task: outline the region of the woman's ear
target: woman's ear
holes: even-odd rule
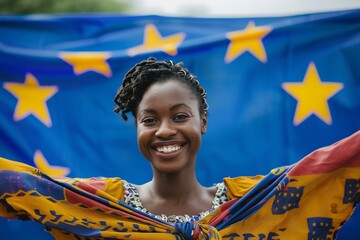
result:
[[[201,133],[204,134],[205,134],[207,130],[207,127],[208,119],[206,111],[202,116],[201,119]]]

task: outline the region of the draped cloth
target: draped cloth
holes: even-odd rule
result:
[[[337,231],[351,215],[360,198],[360,131],[332,145],[316,150],[295,164],[274,169],[267,176],[224,178],[230,200],[199,221],[173,224],[166,223],[150,215],[134,209],[123,202],[121,178],[67,179],[54,179],[44,174],[37,169],[25,164],[0,158],[0,216],[11,219],[32,220],[41,224],[57,239],[250,239],[302,239],[335,239]]]

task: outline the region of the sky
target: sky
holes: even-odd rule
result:
[[[360,0],[347,0],[343,1],[339,0],[152,0],[133,0],[137,2],[133,11],[134,14],[145,15],[150,14],[170,16],[212,17],[236,17],[259,16],[282,16],[306,13],[354,9],[360,9]]]

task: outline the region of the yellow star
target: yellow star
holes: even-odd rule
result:
[[[147,24],[145,27],[144,38],[144,43],[141,45],[132,48],[128,50],[128,54],[129,56],[133,56],[141,53],[157,51],[162,51],[170,55],[175,56],[177,53],[177,49],[180,44],[181,44],[185,37],[185,33],[180,33],[168,36],[169,37],[162,37],[155,26],[155,25],[151,24]]]
[[[5,82],[3,86],[8,91],[17,98],[17,102],[14,114],[14,120],[19,121],[32,114],[48,127],[52,127],[52,123],[46,103],[46,101],[54,95],[58,90],[58,86],[40,86],[36,78],[31,74],[27,73],[23,84],[21,83]]]
[[[229,63],[235,59],[246,51],[248,51],[252,54],[263,63],[267,62],[267,57],[265,49],[263,45],[262,40],[272,29],[270,26],[256,27],[254,23],[250,21],[247,26],[244,30],[231,32],[226,33],[226,37],[231,41],[227,49],[225,59],[225,63]]]
[[[34,162],[36,167],[41,171],[47,175],[54,177],[64,177],[68,175],[70,173],[70,169],[65,167],[53,166],[49,165],[48,161],[46,160],[41,151],[37,150],[34,155]]]
[[[332,122],[331,116],[327,100],[330,98],[343,88],[343,84],[334,82],[321,82],[321,81],[314,63],[311,62],[309,65],[303,81],[302,83],[283,83],[282,88],[293,97],[297,100],[296,110],[293,122],[294,122],[294,125],[299,125],[303,121],[313,114],[314,114],[330,126]]]
[[[75,75],[79,75],[89,71],[93,71],[103,75],[107,77],[111,77],[112,73],[111,69],[107,61],[107,59],[111,57],[111,54],[106,52],[63,52],[58,55],[61,59],[73,66],[73,70]]]

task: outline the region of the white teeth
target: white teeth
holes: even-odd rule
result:
[[[177,151],[181,148],[179,145],[171,145],[169,146],[165,146],[157,147],[156,150],[163,153],[169,153]]]

